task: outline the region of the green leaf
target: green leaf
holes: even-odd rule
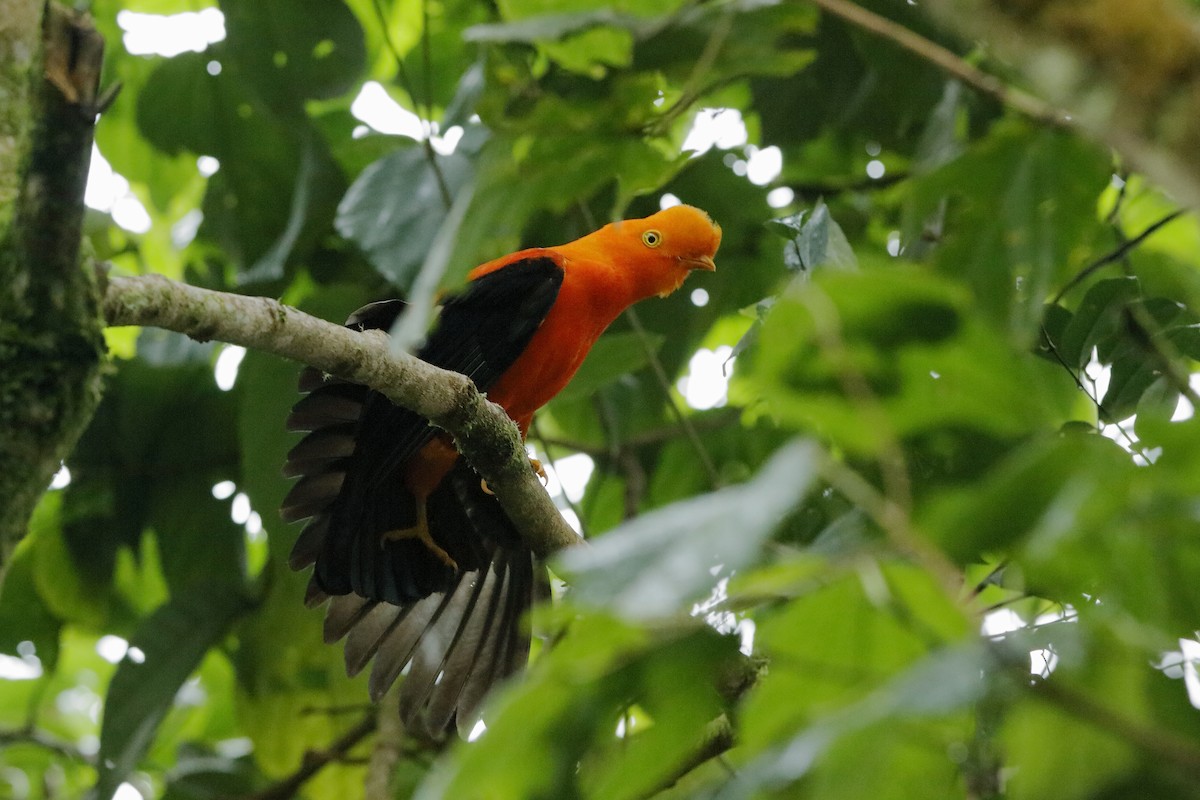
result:
[[[588,356],[567,387],[558,395],[565,399],[590,396],[598,389],[646,366],[662,346],[665,337],[654,335],[648,336],[644,345],[641,337],[632,332],[604,335],[593,347]]]
[[[688,604],[708,594],[715,583],[714,575],[735,573],[758,557],[762,541],[772,532],[782,516],[801,499],[815,475],[819,453],[810,442],[794,442],[778,451],[751,482],[648,513],[595,541],[592,546],[565,552],[558,560],[556,570],[569,577],[575,602],[609,609],[630,619],[647,619],[688,611]],[[728,535],[736,528],[737,536]]]
[[[907,239],[915,242],[919,234],[916,227],[950,197],[951,207],[944,240],[934,255],[937,266],[946,276],[965,276],[981,308],[1020,344],[1032,343],[1044,303],[1053,286],[1081,268],[1101,227],[1094,210],[1096,194],[1108,183],[1111,173],[1108,154],[1066,133],[1005,122],[994,127],[989,136],[941,168],[917,180]]]
[[[420,146],[410,146],[399,150],[373,164],[361,173],[339,204],[335,225],[341,234],[357,244],[367,255],[380,274],[403,291],[408,291],[449,212],[447,200],[442,193],[443,184],[452,199],[471,178],[471,163],[458,153],[447,156],[428,156]],[[436,168],[429,161],[436,158]]]
[[[1069,408],[1074,384],[1059,370],[1015,348],[977,313],[958,285],[914,269],[890,268],[858,273],[821,271],[811,284],[796,287],[771,308],[754,347],[740,363],[736,380],[746,394],[761,393],[778,419],[787,426],[819,433],[853,452],[875,453],[884,441],[877,426],[888,423],[897,436],[910,437],[974,431],[993,439],[1013,439],[1055,424]],[[876,422],[864,425],[864,396],[872,398]]]
[[[511,42],[530,43],[555,41],[597,26],[612,26],[635,23],[635,18],[619,13],[611,6],[592,10],[522,17],[510,22],[484,24],[473,26],[464,31],[464,40],[476,42]],[[514,3],[504,3],[510,10]],[[511,9],[505,16],[512,16]]]
[[[784,254],[784,262],[790,271],[808,273],[823,266],[838,269],[856,269],[857,261],[846,237],[838,223],[831,218],[828,206],[819,200],[808,219],[804,219],[807,212],[803,210],[790,217],[772,221],[773,227],[788,239]]]
[[[921,721],[939,718],[968,709],[987,689],[983,676],[993,661],[980,643],[947,647],[929,654],[855,703],[812,724],[739,769],[738,775],[714,795],[721,800],[755,796],[766,790],[781,791],[823,767],[843,774],[845,780],[865,780],[861,770],[873,771],[872,764],[863,764],[860,759],[837,751],[839,740],[864,741],[859,734],[877,725],[894,744],[898,727],[920,731],[918,740],[935,737],[937,729]],[[926,771],[913,778],[882,774],[874,778],[886,797],[902,797],[891,784],[912,785],[927,782],[933,774],[944,780],[953,773],[943,755],[925,751],[918,764]],[[872,749],[872,760],[890,755]],[[897,769],[913,769],[900,766],[904,761],[897,758]],[[851,789],[845,797],[860,796]],[[828,796],[839,796],[836,790]]]
[[[930,506],[925,528],[951,556],[964,561],[976,559],[984,552],[1004,552],[1027,537],[1035,536],[1044,542],[1060,541],[1080,524],[1079,513],[1087,507],[1087,519],[1101,518],[1119,502],[1117,488],[1127,481],[1133,467],[1126,454],[1111,441],[1093,433],[1067,433],[1034,442],[1016,452],[972,491],[959,491]]]
[[[236,441],[228,423],[235,407],[236,395],[218,390],[210,364],[214,347],[195,343],[178,334],[146,329],[139,338],[139,358],[122,363],[91,423],[68,462],[74,479],[64,492],[63,519],[65,539],[75,564],[87,579],[101,586],[110,580],[121,548],[137,551],[148,525],[156,531],[166,576],[174,592],[185,590],[190,582],[242,574],[242,531],[229,520],[228,507],[211,496],[211,487],[219,481],[238,478]]]
[[[854,572],[826,559],[808,558],[791,567],[795,599],[756,615],[755,651],[771,660],[773,666],[751,692],[742,709],[748,730],[742,741],[750,753],[769,749],[773,742],[836,714],[835,709],[873,702],[872,693],[926,656],[933,641],[957,641],[969,631],[966,615],[945,594],[929,574],[909,565],[867,563]],[[824,561],[825,569],[818,573],[808,561]],[[933,686],[925,690],[933,693],[928,702],[939,702]]]
[[[98,753],[99,774],[94,792],[96,798],[108,798],[138,764],[151,743],[158,727],[183,683],[198,665],[205,652],[224,638],[236,618],[247,611],[249,607],[237,584],[214,583],[196,591],[181,594],[162,607],[142,623],[131,641],[131,653],[141,653],[139,661],[127,655],[118,667],[107,692]]]
[[[931,112],[914,154],[914,169],[918,171],[929,171],[949,162],[961,154],[964,146],[962,141],[964,132],[961,124],[964,117],[962,84],[955,79],[946,82],[941,99]]]
[[[62,623],[39,594],[36,579],[35,542],[41,537],[47,535],[44,531],[47,525],[58,525],[57,511],[61,501],[61,492],[44,495],[30,523],[31,531],[17,547],[8,563],[0,589],[0,652],[11,656],[18,652],[18,645],[25,641],[31,642],[44,670],[53,674],[57,664]]]
[[[1100,347],[1110,348],[1123,331],[1124,325],[1122,318],[1125,306],[1141,294],[1138,280],[1133,277],[1120,277],[1097,282],[1090,287],[1063,333],[1058,349],[1067,364],[1077,368],[1083,367],[1091,357],[1093,348]]]
[[[1008,796],[1016,800],[1046,797],[1048,792],[1065,800],[1101,796],[1106,787],[1118,782],[1135,767],[1138,756],[1129,740],[1112,720],[1098,725],[1096,719],[1074,713],[1068,705],[1037,700],[1036,695],[1012,707],[1004,722],[1002,741],[1014,764],[1020,765],[1009,783]],[[1108,714],[1115,713],[1135,724],[1144,711],[1145,686],[1153,674],[1119,643],[1110,641],[1103,656],[1081,670],[1063,670],[1052,677],[1057,687],[1049,692],[1066,692],[1068,698],[1083,689],[1085,708],[1104,707]]]
[[[278,280],[284,277],[285,269],[297,253],[305,253],[314,243],[316,237],[323,235],[335,218],[338,200],[345,190],[345,182],[324,143],[313,133],[309,133],[302,151],[294,187],[286,226],[270,249],[240,277],[242,284]]]
[[[237,61],[242,73],[262,98],[275,109],[293,113],[301,112],[304,100],[335,98],[352,88],[365,68],[366,56],[362,30],[357,19],[341,0],[222,0],[221,8],[226,18],[228,54]]]
[[[674,19],[638,42],[634,53],[634,67],[640,70],[657,70],[682,86],[692,79],[697,54],[704,53],[711,42],[718,45],[702,77],[705,88],[719,86],[734,79],[760,75],[793,76],[810,65],[816,56],[807,37],[815,30],[818,18],[814,8],[796,4],[763,2],[759,0],[736,0],[730,3],[689,5],[682,8]]]
[[[652,636],[602,614],[586,613],[577,617],[554,647],[535,663],[525,681],[502,694],[484,713],[489,729],[478,742],[450,753],[422,786],[416,798],[454,797],[463,799],[520,800],[536,797],[588,797],[607,800],[649,796],[683,763],[702,739],[705,725],[721,712],[723,704],[716,689],[719,676],[737,660],[735,641],[704,627]],[[613,735],[626,717],[624,737]]]

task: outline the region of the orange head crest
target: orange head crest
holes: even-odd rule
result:
[[[721,229],[704,211],[688,205],[677,205],[640,219],[625,220],[612,223],[578,242],[605,250],[613,263],[635,274],[643,296],[657,295],[665,296],[679,287],[690,271],[698,269],[709,271],[716,269],[713,259],[721,240]]]

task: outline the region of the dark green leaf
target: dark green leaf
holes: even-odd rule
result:
[[[337,230],[361,248],[384,277],[403,290],[408,290],[449,211],[449,204],[471,176],[471,163],[462,155],[430,156],[419,145],[401,149],[371,165],[358,177],[339,205],[336,222]]]
[[[1080,521],[1067,512],[1077,513],[1090,502],[1089,518],[1102,517],[1106,506],[1120,502],[1116,489],[1126,482],[1133,467],[1126,454],[1112,442],[1096,434],[1067,433],[1052,438],[1034,442],[1014,454],[974,491],[960,492],[931,508],[926,530],[954,557],[967,561],[978,558],[982,552],[1002,552],[1034,533],[1050,539],[1076,527]]]
[[[1062,335],[1058,350],[1068,365],[1077,368],[1084,366],[1092,356],[1092,349],[1099,346],[1111,348],[1115,339],[1119,338],[1124,328],[1123,315],[1125,306],[1140,295],[1139,281],[1131,276],[1100,281],[1089,288]]]
[[[301,112],[304,100],[328,99],[345,93],[355,84],[366,65],[363,32],[356,18],[341,0],[222,0],[221,8],[226,17],[228,53],[236,60],[245,79],[253,85],[257,93],[273,108],[292,113]]]
[[[773,221],[776,230],[791,231],[784,253],[784,262],[790,271],[808,273],[820,267],[828,267],[836,269],[853,269],[857,267],[857,261],[843,231],[830,215],[829,210],[823,201],[819,201],[808,218],[804,219],[806,211],[801,211],[791,217]]]

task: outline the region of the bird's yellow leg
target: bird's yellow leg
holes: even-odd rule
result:
[[[549,479],[544,467],[541,461],[533,457],[529,457],[530,465],[534,472],[538,475],[544,486],[548,485]],[[490,488],[485,479],[480,479],[480,487],[482,491],[489,495],[494,495],[494,493]]]
[[[433,540],[429,530],[425,498],[417,497],[417,517],[416,524],[412,527],[387,531],[380,535],[380,547],[383,548],[386,542],[414,539],[425,545],[434,556],[454,570],[458,569],[457,563],[448,553]]]

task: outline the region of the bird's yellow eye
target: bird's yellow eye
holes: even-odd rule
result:
[[[653,248],[657,247],[662,243],[663,237],[660,231],[652,229],[645,231],[642,235],[642,242],[648,247]]]

